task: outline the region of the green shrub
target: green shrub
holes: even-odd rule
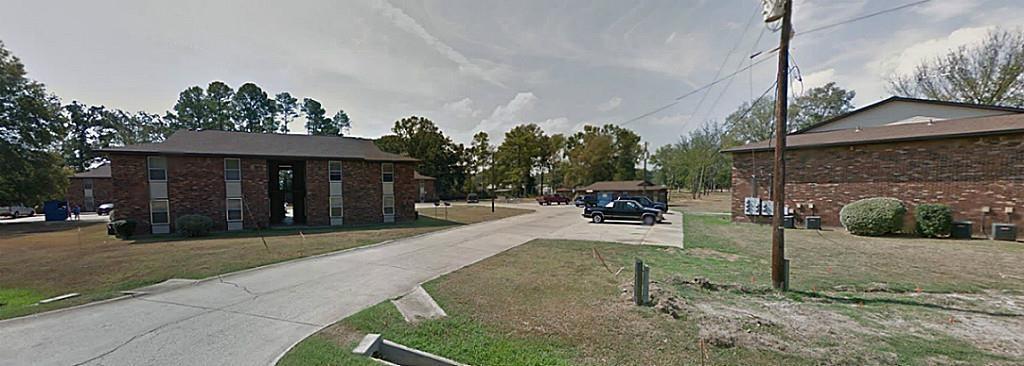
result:
[[[915,212],[916,230],[919,235],[926,237],[930,237],[949,236],[952,227],[953,217],[952,209],[948,205],[940,204],[922,204],[917,206]]]
[[[120,239],[130,239],[134,234],[137,223],[133,220],[127,219],[129,220],[116,220],[110,223],[116,237]]]
[[[214,226],[214,223],[212,219],[203,215],[190,214],[181,216],[175,220],[175,229],[182,235],[188,237],[195,237],[208,235]]]
[[[856,235],[879,236],[899,232],[903,227],[903,218],[907,211],[903,203],[896,198],[879,197],[863,199],[853,202],[843,207],[840,213],[840,222],[849,232]]]

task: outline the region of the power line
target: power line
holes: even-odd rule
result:
[[[626,121],[620,124],[620,127],[645,118],[669,108],[677,104],[684,99],[729,79],[762,63],[772,59],[765,57],[751,64],[736,71],[684,94],[674,99],[674,101]],[[920,0],[914,2],[858,16],[834,23],[812,28],[803,32],[796,33],[790,38],[795,38],[797,35],[808,34],[828,29],[877,16],[889,13],[930,2],[932,0]],[[770,50],[753,53],[749,58],[752,59],[765,55],[769,55],[779,52],[779,47]]]
[[[742,42],[754,19],[760,11],[760,9],[755,9],[755,11],[748,19],[743,31],[727,54],[724,60],[720,63],[712,80],[718,79],[730,58]],[[704,93],[696,106],[691,113],[691,117],[697,114],[697,113],[711,91],[710,87]]]
[[[915,2],[909,3],[854,17],[841,21],[812,28],[808,30],[800,32],[794,31],[792,38],[802,35],[809,34],[862,20],[889,13],[930,2],[932,0],[921,0]],[[768,51],[757,52],[750,55],[750,58],[755,58],[767,53],[773,53],[778,51],[778,46]]]

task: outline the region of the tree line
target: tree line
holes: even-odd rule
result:
[[[642,179],[642,173],[636,168],[643,154],[640,136],[630,130],[613,125],[585,126],[583,130],[571,135],[545,133],[541,127],[532,123],[515,126],[505,133],[500,144],[492,144],[490,134],[481,131],[475,134],[469,146],[454,142],[439,129],[434,122],[424,117],[412,116],[395,122],[391,133],[376,140],[377,145],[384,151],[406,155],[422,160],[417,169],[420,173],[437,178],[439,194],[443,197],[456,197],[469,193],[492,193],[496,190],[508,190],[508,194],[517,195],[539,194],[542,188],[574,187],[604,180],[621,180]]]
[[[213,81],[205,88],[193,86],[182,91],[173,109],[161,115],[144,112],[129,112],[100,105],[88,105],[75,101],[65,104],[43,84],[29,78],[22,62],[0,40],[0,172],[0,203],[38,204],[45,200],[62,197],[70,175],[97,165],[102,159],[96,151],[104,147],[161,141],[178,129],[241,131],[263,133],[289,133],[289,123],[304,116],[307,133],[315,135],[343,135],[352,126],[348,115],[340,109],[330,118],[320,102],[311,98],[298,99],[287,92],[280,92],[272,97],[255,83],[246,83],[235,89],[221,81]]]

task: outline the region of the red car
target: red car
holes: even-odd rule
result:
[[[564,204],[570,204],[570,200],[566,197],[557,194],[555,195],[545,195],[537,197],[537,202],[541,205],[548,205],[555,204],[559,205]]]

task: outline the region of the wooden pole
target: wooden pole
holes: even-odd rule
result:
[[[786,146],[787,119],[788,71],[789,45],[791,30],[792,0],[781,0],[785,2],[782,23],[778,65],[775,126],[775,144],[772,188],[773,213],[772,218],[772,256],[771,260],[773,288],[784,291],[787,287],[788,278],[785,268],[785,246],[783,221],[785,202],[785,159],[784,154]]]

